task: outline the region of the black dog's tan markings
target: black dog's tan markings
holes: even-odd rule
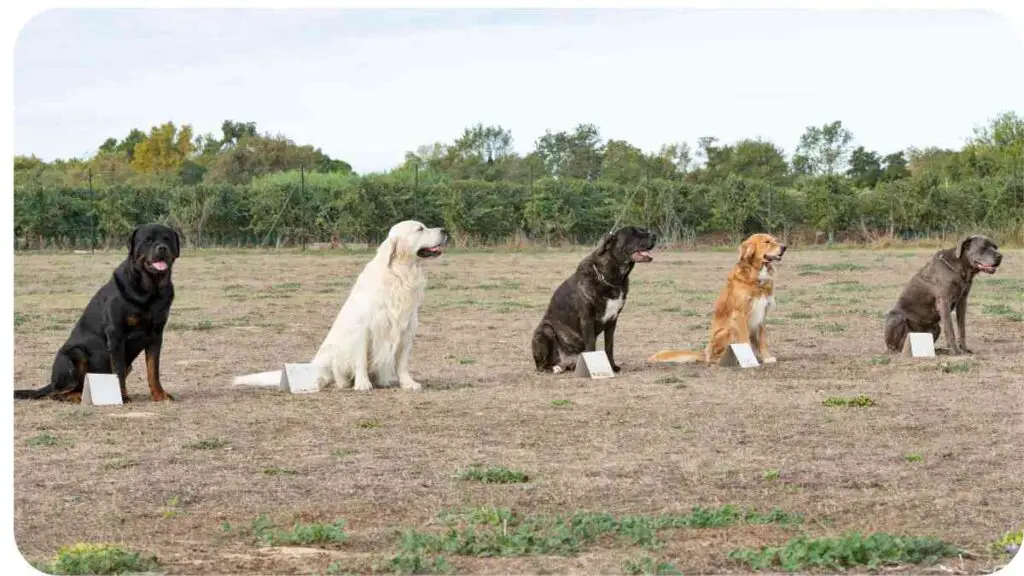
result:
[[[532,350],[537,370],[559,372],[574,369],[579,353],[596,350],[596,338],[603,333],[605,351],[613,370],[617,372],[621,369],[615,362],[613,350],[617,319],[625,304],[629,286],[628,278],[636,262],[649,262],[652,258],[649,252],[656,245],[656,235],[648,230],[626,226],[605,237],[596,250],[582,260],[574,273],[556,289],[545,314],[533,335]]]
[[[37,390],[14,390],[15,399],[31,399],[48,398],[67,401],[80,401],[86,373],[117,374],[123,402],[129,402],[125,380],[131,369],[131,365],[141,352],[146,352],[147,378],[153,401],[173,400],[172,396],[163,390],[159,377],[159,362],[163,333],[174,296],[171,274],[173,264],[180,254],[180,242],[177,233],[170,228],[159,224],[148,224],[136,227],[129,240],[129,256],[114,271],[110,280],[100,288],[87,305],[55,359],[49,385]]]
[[[930,332],[936,340],[943,330],[950,354],[971,353],[966,344],[966,317],[967,301],[975,275],[980,271],[993,274],[1001,263],[1002,256],[996,245],[984,236],[974,235],[963,239],[955,248],[939,250],[926,265],[914,275],[902,292],[895,307],[887,313],[884,328],[884,337],[888,350],[896,352],[902,351],[908,332]],[[958,333],[954,335],[952,317],[955,310]]]

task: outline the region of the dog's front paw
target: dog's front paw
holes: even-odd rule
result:
[[[410,390],[414,391],[422,389],[422,385],[418,382],[411,378],[400,380],[400,387],[405,390]]]
[[[559,365],[555,365],[557,366],[553,366],[551,370],[553,374],[558,374],[563,373],[565,369],[561,366]]]
[[[973,354],[973,351],[969,349],[966,345],[961,343],[959,347],[963,354],[967,354],[969,355]]]
[[[359,391],[368,391],[372,390],[372,383],[367,379],[362,380],[356,380],[354,384],[354,390]]]
[[[124,403],[129,403],[131,400],[130,396],[126,394],[122,394],[121,399],[123,404]],[[156,400],[155,397],[154,400]]]
[[[614,373],[618,373],[621,371],[621,367],[619,365],[615,364],[611,364],[611,367]]]
[[[153,402],[168,401],[174,401],[175,399],[170,393],[164,392],[161,394],[153,397]]]
[[[773,356],[769,356],[762,361],[763,364],[773,364],[777,362],[777,359]]]

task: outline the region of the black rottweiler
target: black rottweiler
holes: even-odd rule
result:
[[[533,335],[532,350],[537,370],[558,373],[574,369],[580,352],[596,350],[596,337],[604,333],[604,348],[614,373],[621,371],[614,358],[614,336],[618,317],[625,303],[629,288],[629,275],[637,262],[649,262],[653,259],[650,253],[657,241],[656,234],[643,228],[624,227],[606,236],[595,250],[581,261],[573,275],[568,278],[557,288],[550,301],[549,306]]]
[[[180,256],[180,238],[174,230],[161,224],[150,223],[139,226],[133,231],[129,240],[129,256],[114,271],[111,279],[101,287],[89,302],[64,345],[60,349],[53,364],[50,384],[38,390],[14,390],[14,399],[51,398],[55,400],[80,401],[86,373],[117,374],[123,403],[129,401],[126,388],[126,378],[136,357],[144,350],[146,354],[147,379],[153,401],[174,400],[171,395],[163,390],[159,377],[159,360],[164,330],[174,295],[171,272],[174,261]]]

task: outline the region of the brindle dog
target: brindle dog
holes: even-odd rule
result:
[[[624,227],[606,236],[595,250],[580,262],[575,272],[557,288],[542,319],[533,336],[532,350],[537,370],[557,373],[574,369],[580,352],[596,350],[596,338],[603,333],[605,351],[613,371],[619,372],[620,368],[614,361],[614,337],[618,318],[625,303],[629,287],[629,275],[636,262],[649,262],[653,259],[649,252],[656,245],[656,234],[648,230],[634,227]]]

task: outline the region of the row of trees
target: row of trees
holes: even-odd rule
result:
[[[15,157],[15,232],[21,246],[118,244],[136,223],[157,220],[177,226],[192,245],[299,243],[337,239],[376,243],[393,222],[408,218],[443,224],[460,243],[495,243],[519,236],[542,242],[591,242],[617,223],[653,227],[666,239],[684,240],[715,232],[734,238],[759,230],[819,232],[827,238],[915,235],[984,230],[1010,241],[1024,241],[1024,119],[1006,112],[978,129],[960,150],[929,148],[883,153],[853,146],[854,136],[840,121],[807,129],[789,159],[780,146],[760,138],[723,144],[713,137],[700,138],[694,150],[686,143],[669,144],[649,153],[621,140],[603,140],[596,125],[582,124],[569,131],[544,133],[528,155],[517,155],[510,132],[498,126],[473,126],[452,142],[427,145],[407,154],[403,163],[387,173],[357,175],[348,164],[280,135],[259,134],[254,123],[224,122],[221,136],[193,135],[190,127],[167,124],[105,141],[93,157],[46,163],[34,157]]]

